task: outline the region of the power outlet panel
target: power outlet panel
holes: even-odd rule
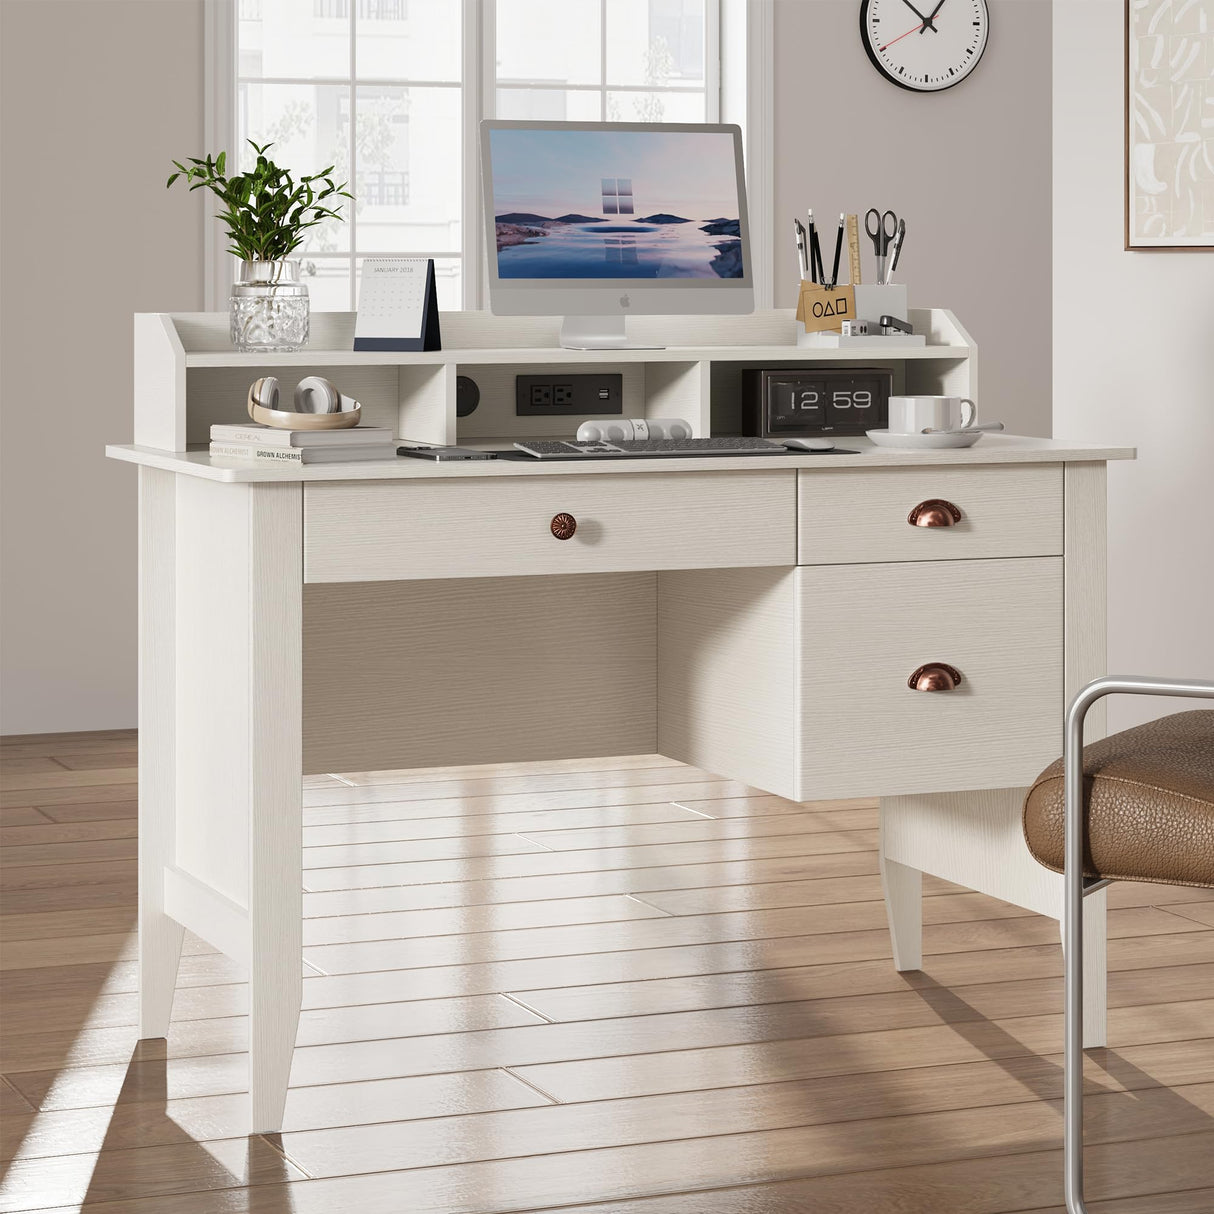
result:
[[[553,373],[542,375],[516,375],[516,416],[568,416],[573,415],[602,416],[623,414],[622,374],[569,374]]]

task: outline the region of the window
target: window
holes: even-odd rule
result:
[[[716,62],[718,7],[716,0],[496,0],[496,117],[510,119],[646,122],[716,122],[719,112]]]
[[[701,122],[720,120],[720,9],[733,0],[229,0],[212,37],[212,127],[216,148],[237,146],[240,167],[249,168],[254,154],[247,141],[273,144],[274,158],[298,173],[334,166],[339,177],[350,181],[355,200],[344,204],[344,223],[329,222],[311,230],[297,252],[317,310],[354,309],[360,264],[364,257],[403,255],[434,257],[443,309],[482,306],[476,166],[476,124],[481,116],[556,120]],[[225,299],[232,268],[220,251],[216,259],[216,297]],[[226,46],[232,61],[220,64],[216,48]],[[628,194],[617,181],[613,187],[622,201]],[[477,269],[465,273],[465,257]]]

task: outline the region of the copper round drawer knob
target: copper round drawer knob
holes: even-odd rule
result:
[[[909,524],[921,527],[951,527],[962,519],[962,513],[957,506],[945,499],[929,499],[918,504],[911,510],[907,520]]]
[[[560,512],[553,517],[551,523],[551,532],[556,539],[564,541],[573,537],[577,528],[577,522],[574,516],[568,513]]]
[[[962,675],[956,668],[945,663],[931,663],[918,666],[908,679],[908,687],[913,690],[927,692],[953,691],[962,681]]]

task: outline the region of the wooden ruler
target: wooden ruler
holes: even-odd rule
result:
[[[850,281],[854,286],[862,282],[858,221],[858,216],[854,214],[848,214],[846,220]]]

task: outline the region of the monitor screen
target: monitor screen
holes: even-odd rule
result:
[[[695,286],[750,284],[745,260],[745,199],[741,173],[740,138],[735,127],[487,123],[485,179],[492,219],[491,251],[498,281],[527,280],[534,284],[622,280]]]

